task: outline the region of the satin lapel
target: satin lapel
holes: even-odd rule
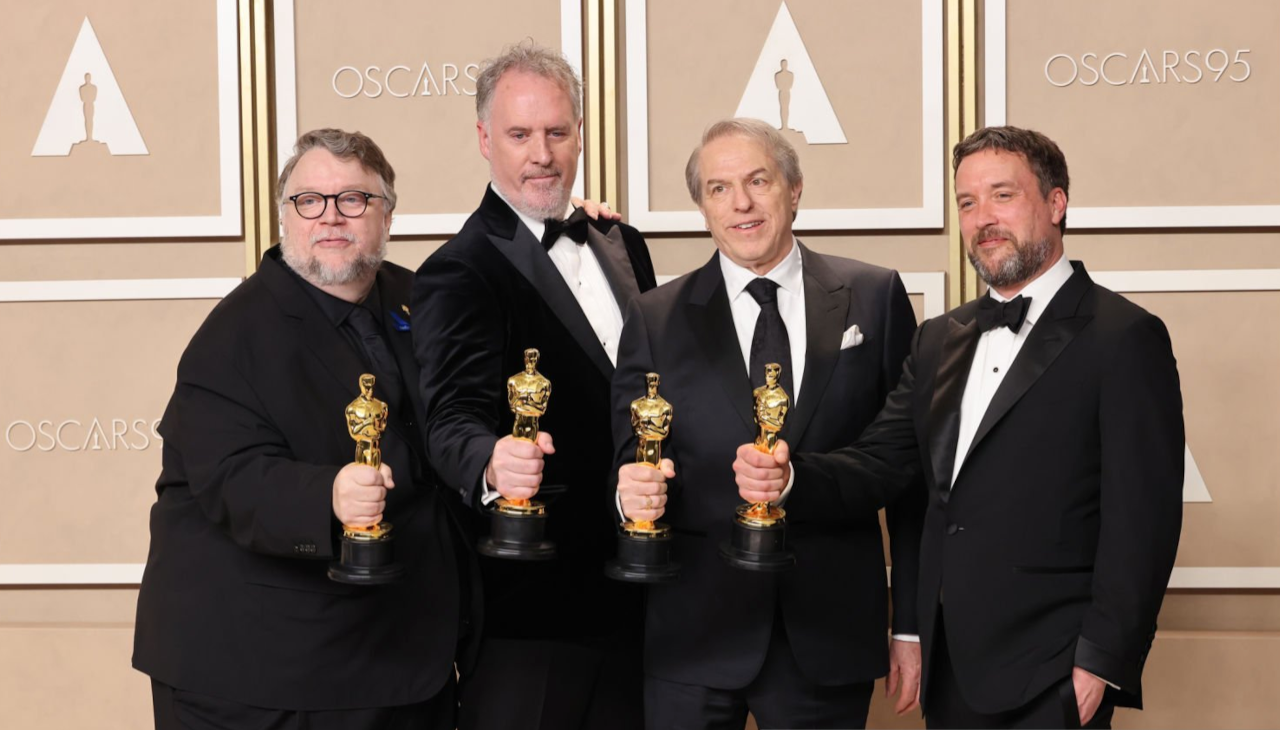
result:
[[[929,413],[929,447],[935,487],[944,491],[950,488],[956,455],[961,403],[980,335],[975,319],[964,322],[948,317],[948,330],[943,345]]]
[[[489,240],[535,288],[569,333],[607,379],[612,376],[613,366],[579,304],[541,244],[525,226],[521,225],[516,228],[515,239],[507,239],[495,234],[488,234]]]
[[[850,293],[817,255],[802,246],[802,252],[806,322],[806,353],[800,391],[806,393],[806,399],[796,402],[783,436],[798,449],[801,445],[804,434],[821,404],[840,352],[839,347],[850,307],[856,306],[851,301]]]
[[[711,375],[721,386],[749,433],[753,433],[755,428],[752,403],[752,387],[736,334],[733,318],[717,255],[697,273],[698,278],[690,294],[688,314],[692,332],[701,349]]]
[[[1033,328],[993,397],[975,433],[968,453],[973,452],[992,429],[1035,383],[1075,337],[1092,319],[1091,315],[1075,316],[1081,296],[1093,284],[1082,267],[1063,286]]]
[[[636,276],[623,240],[621,228],[614,225],[607,234],[600,233],[594,226],[588,226],[588,235],[587,244],[595,256],[609,284],[614,297],[624,315],[630,302],[640,294]]]

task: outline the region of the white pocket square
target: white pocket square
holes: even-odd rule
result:
[[[860,332],[859,327],[855,324],[843,333],[840,345],[840,350],[843,350],[861,345],[864,340],[864,335]]]

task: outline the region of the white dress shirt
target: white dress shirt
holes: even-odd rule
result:
[[[1047,271],[1022,289],[1018,294],[1031,299],[1025,320],[1017,333],[1002,326],[981,334],[970,369],[960,408],[960,418],[951,483],[953,487],[978,428],[993,397],[1030,333],[1052,299],[1074,272],[1064,253]],[[989,295],[999,302],[1009,301],[991,288]]]
[[[611,362],[616,365],[618,342],[623,324],[623,316],[606,277],[589,245],[579,244],[564,234],[547,252],[585,315]],[[533,219],[511,206],[524,226],[540,241],[545,231],[545,222]],[[487,505],[501,497],[500,493],[491,487],[482,472],[481,479],[481,503]],[[490,185],[495,194],[509,206],[510,204],[496,186]]]

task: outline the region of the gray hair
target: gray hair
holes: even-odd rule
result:
[[[719,138],[730,136],[742,136],[760,143],[769,154],[789,185],[793,190],[803,182],[803,176],[796,151],[780,132],[768,123],[753,118],[732,118],[717,122],[706,129],[699,144],[692,153],[687,163],[685,173],[688,190],[694,202],[700,205],[702,201],[702,185],[699,163],[700,153],[707,144]]]
[[[293,153],[281,171],[278,182],[277,204],[282,207],[286,201],[287,182],[298,162],[305,153],[317,148],[322,148],[341,160],[357,159],[364,169],[377,175],[381,184],[382,194],[386,199],[388,211],[395,209],[397,197],[394,187],[395,172],[379,147],[371,138],[359,132],[348,132],[339,129],[325,128],[309,131],[300,136],[295,145]]]
[[[577,73],[560,52],[537,45],[530,39],[515,45],[507,47],[501,55],[483,62],[481,72],[476,80],[476,104],[478,120],[487,125],[494,92],[498,82],[510,70],[536,75],[557,83],[571,99],[575,123],[582,119],[582,83]]]

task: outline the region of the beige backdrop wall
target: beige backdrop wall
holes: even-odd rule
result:
[[[391,260],[415,268],[475,206],[488,174],[475,142],[473,64],[526,36],[575,54],[597,103],[584,128],[592,172],[579,169],[584,192],[605,195],[646,232],[659,275],[678,276],[704,263],[714,249],[684,191],[682,165],[705,125],[745,108],[769,114],[773,64],[785,57],[794,80],[790,112],[807,181],[798,234],[816,249],[902,270],[919,317],[969,297],[951,214],[947,150],[960,134],[988,120],[1038,127],[1063,144],[1074,175],[1068,251],[1101,280],[1166,319],[1183,377],[1188,443],[1200,482],[1189,481],[1183,546],[1147,674],[1147,712],[1118,714],[1116,727],[1271,727],[1280,710],[1268,679],[1280,672],[1280,492],[1278,348],[1271,323],[1280,312],[1279,87],[1278,9],[1268,0],[1080,2],[946,0],[895,3],[756,0],[695,3],[542,0],[537,7],[494,0],[480,6],[389,2],[366,26],[328,23],[340,3],[253,0],[66,2],[50,7],[4,0],[8,23],[0,33],[0,98],[15,100],[0,117],[0,159],[11,174],[0,191],[0,329],[15,354],[0,360],[0,469],[8,507],[0,519],[0,653],[25,659],[0,668],[0,701],[12,723],[57,728],[146,727],[150,710],[146,679],[129,668],[136,584],[147,546],[146,515],[159,465],[159,442],[152,430],[168,397],[178,356],[200,320],[277,234],[270,185],[296,131],[321,125],[363,129],[385,146],[399,172],[400,203]],[[64,127],[84,124],[79,84],[60,107],[53,102],[93,49],[75,51],[87,19],[114,79],[95,77],[99,111],[117,87],[148,154],[123,154],[83,142],[62,155],[32,155],[54,106]],[[919,715],[896,719],[877,697],[872,726],[922,727]],[[956,101],[977,90],[975,115]],[[832,116],[845,140],[831,142]]]

